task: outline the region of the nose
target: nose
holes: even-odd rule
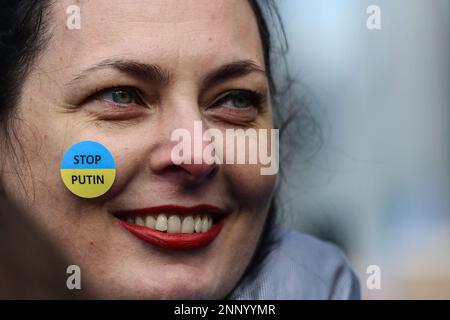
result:
[[[202,133],[203,129],[198,126],[200,119],[194,125],[194,121],[189,121],[192,123],[186,123],[180,127],[176,127],[172,125],[172,129],[168,131],[162,141],[150,157],[150,167],[153,173],[162,178],[167,179],[177,184],[190,185],[202,184],[212,178],[218,170],[218,164],[214,161],[206,161],[203,157],[204,150],[208,146],[210,142],[204,142]],[[182,130],[183,134],[183,138],[175,141],[170,140],[173,130]],[[175,160],[174,153],[181,152],[183,161]]]

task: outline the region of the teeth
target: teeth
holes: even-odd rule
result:
[[[195,232],[197,232],[197,233],[202,231],[202,220],[200,216],[196,216],[195,218],[194,227]]]
[[[167,217],[163,214],[159,214],[156,220],[155,229],[159,231],[166,231],[167,229]]]
[[[194,220],[192,216],[189,216],[185,218],[184,217],[181,228],[181,233],[193,233],[194,231]]]
[[[181,231],[181,222],[179,217],[174,215],[173,215],[169,217],[167,224],[167,232],[170,233],[180,233]]]
[[[162,232],[173,233],[183,233],[188,234],[206,232],[210,230],[213,224],[213,220],[211,216],[207,215],[184,216],[172,215],[160,214],[156,216],[154,215],[142,216],[144,215],[136,216],[126,216],[126,222],[128,223],[155,229]]]
[[[213,225],[213,221],[212,217],[208,216],[209,225],[208,226],[208,230],[211,229],[212,225]]]
[[[145,223],[146,227],[148,227],[154,229],[155,229],[156,221],[155,217],[150,215],[146,217]]]
[[[144,217],[140,216],[137,216],[135,219],[135,224],[141,226],[145,226],[145,222]]]
[[[208,231],[209,227],[209,220],[207,216],[204,216],[202,219],[202,226],[201,231],[204,232]]]

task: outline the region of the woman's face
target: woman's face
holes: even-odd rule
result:
[[[195,120],[203,120],[203,129],[271,129],[272,121],[262,47],[255,16],[249,4],[240,0],[210,1],[206,0],[180,1],[125,1],[98,0],[81,2],[81,29],[67,28],[67,8],[73,1],[61,1],[54,5],[49,19],[51,39],[35,62],[25,83],[12,125],[18,134],[17,140],[12,141],[17,151],[23,150],[25,157],[16,158],[5,156],[1,184],[8,197],[28,207],[30,214],[67,253],[70,263],[80,265],[82,278],[99,294],[105,297],[164,298],[223,298],[230,292],[248,265],[262,231],[275,182],[275,176],[260,175],[260,165],[226,164],[176,165],[171,159],[171,151],[175,143],[169,138],[174,129],[184,128],[192,132]],[[120,224],[117,215],[132,210],[162,206],[181,206],[189,208],[204,204],[216,207],[225,214],[222,218],[223,227],[213,241],[204,247],[192,249],[172,249],[149,243],[133,235]],[[111,190],[102,197],[91,199],[79,198],[66,189],[60,176],[60,163],[63,155],[70,146],[82,140],[98,141],[111,151],[116,163],[116,180]],[[181,220],[196,213],[178,213],[166,208],[164,213],[178,215]]]

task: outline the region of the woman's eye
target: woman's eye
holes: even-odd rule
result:
[[[130,88],[113,88],[104,90],[98,94],[97,98],[103,100],[119,105],[141,104],[143,104],[136,89]]]
[[[261,104],[263,98],[261,94],[255,92],[244,90],[236,90],[228,93],[217,101],[215,104],[217,106],[222,106],[234,108],[239,109],[243,109],[247,108],[252,107],[258,108]]]

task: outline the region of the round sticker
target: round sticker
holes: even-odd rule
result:
[[[110,189],[114,182],[116,173],[114,160],[112,154],[102,144],[92,141],[85,141],[74,144],[65,154],[61,163],[61,176],[65,185],[71,192],[80,197],[85,198],[93,198],[98,197],[104,194]]]

